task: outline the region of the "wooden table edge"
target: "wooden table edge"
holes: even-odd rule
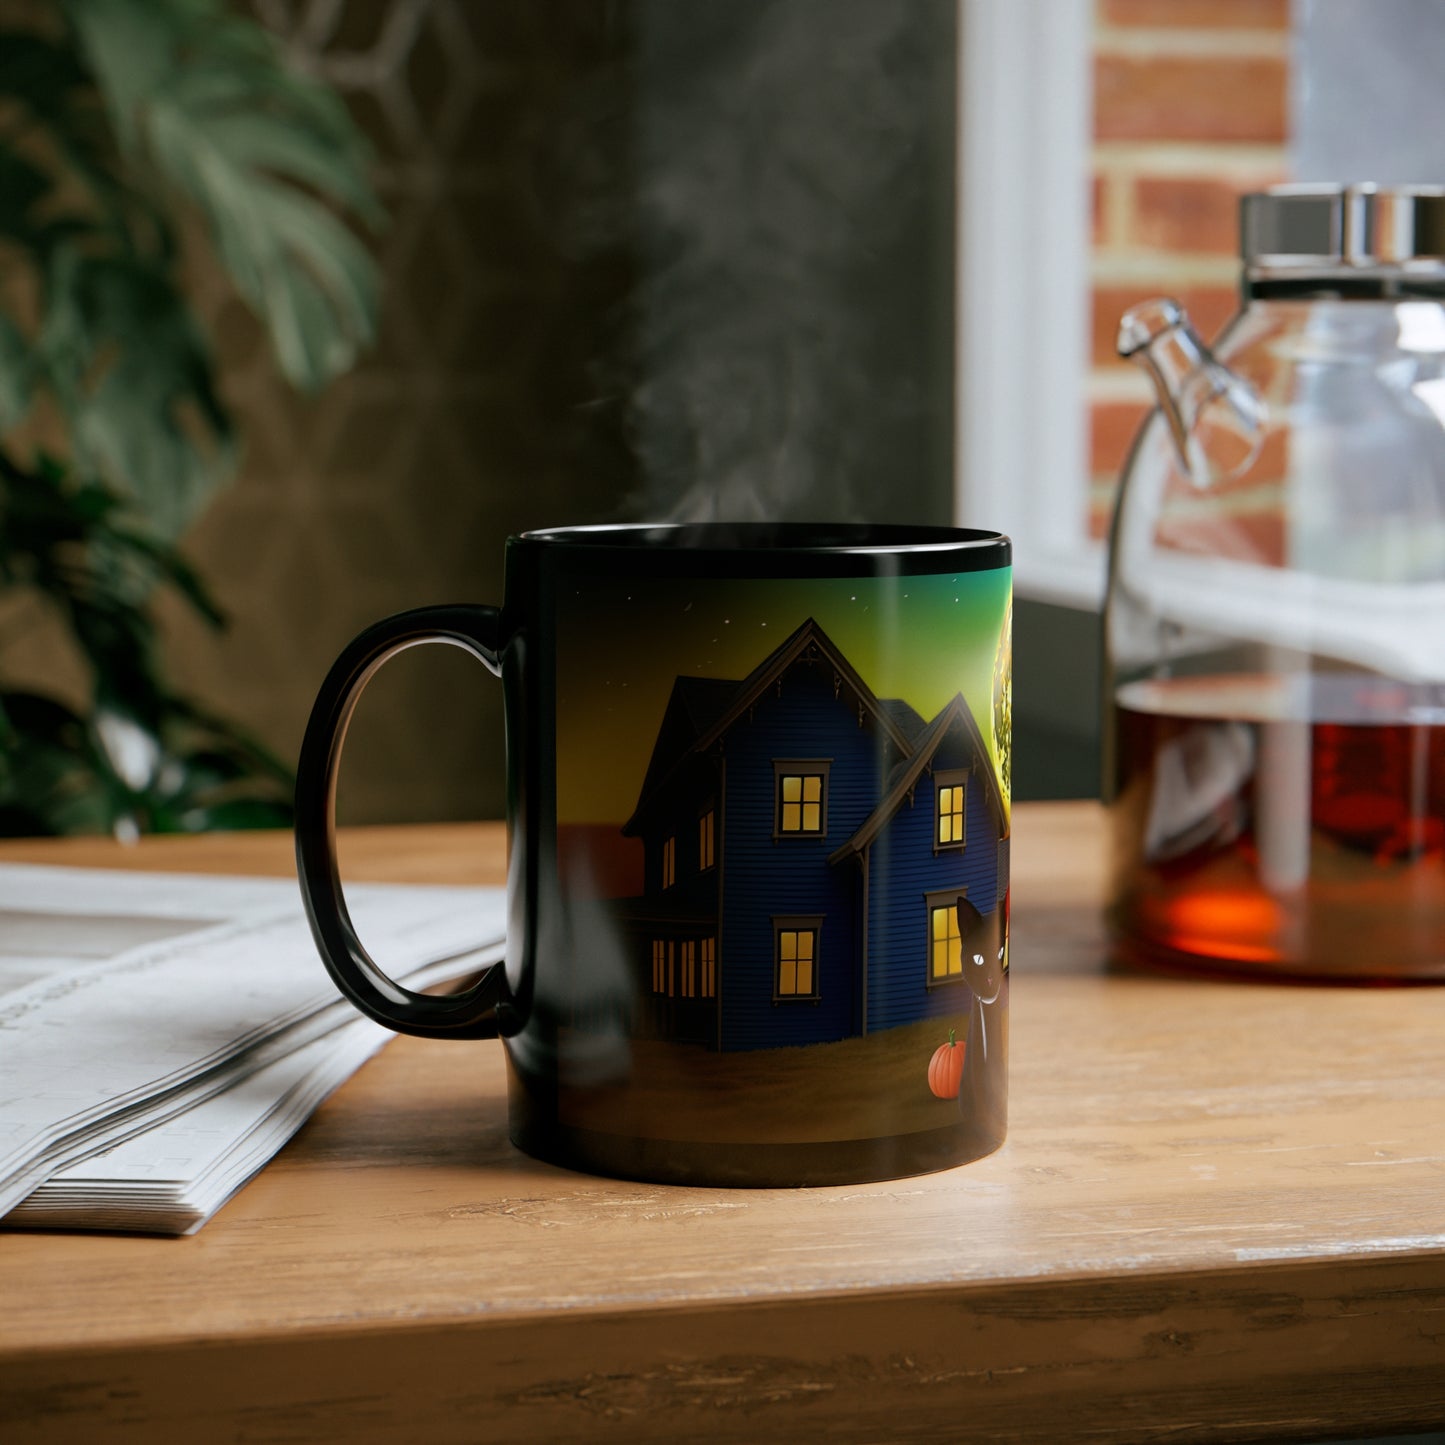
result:
[[[491,1420],[487,1438],[535,1441],[559,1439],[757,1439],[826,1432],[829,1439],[957,1439],[963,1417],[969,1438],[1055,1440],[1066,1421],[1071,1438],[1198,1438],[1217,1430],[1232,1438],[1317,1438],[1367,1422],[1375,1434],[1427,1429],[1445,1419],[1445,1256],[1404,1254],[1388,1258],[1249,1264],[1233,1269],[831,1291],[559,1310],[319,1323],[268,1336],[237,1334],[65,1349],[5,1352],[0,1358],[0,1419],[24,1423],[27,1401],[52,1404],[8,1439],[181,1439],[205,1422],[206,1438],[264,1438],[303,1411],[325,1439],[344,1428],[355,1441],[476,1438],[455,1428],[463,1421]],[[1241,1339],[1232,1326],[1244,1310],[1257,1319],[1259,1338]],[[86,1426],[74,1434],[42,1432],[45,1419]],[[1441,1336],[1419,1329],[1421,1315],[1442,1318]],[[124,1419],[143,1421],[149,1433],[126,1434]],[[213,1433],[238,1420],[238,1434]]]

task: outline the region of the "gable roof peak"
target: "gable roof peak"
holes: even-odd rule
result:
[[[780,644],[757,665],[740,684],[732,704],[696,744],[701,751],[720,738],[796,661],[806,659],[814,648],[831,662],[837,673],[905,756],[912,752],[914,743],[900,725],[898,719],[885,707],[815,618],[809,616]]]
[[[674,684],[634,812],[622,829],[630,837],[637,829],[647,804],[689,756],[707,752],[797,661],[810,659],[815,653],[831,663],[840,684],[844,682],[883,733],[905,759],[913,754],[918,734],[907,726],[911,710],[893,700],[886,704],[880,700],[811,614],[739,681],[678,677]],[[710,686],[693,688],[694,682]]]
[[[852,836],[836,849],[829,859],[830,863],[837,863],[847,856],[859,853],[873,841],[914,787],[925,768],[929,767],[939,747],[955,728],[960,729],[969,743],[978,771],[982,774],[990,809],[996,816],[1001,832],[1007,828],[1007,813],[992,756],[975,719],[961,692],[957,692],[939,711],[916,742],[911,756],[890,774],[888,789],[874,810]]]

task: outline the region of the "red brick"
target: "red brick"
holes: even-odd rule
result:
[[[1280,143],[1287,139],[1287,70],[1285,60],[1275,57],[1149,57],[1102,55],[1095,58],[1095,138],[1101,140],[1167,140]]]
[[[1156,541],[1161,545],[1192,553],[1201,553],[1270,565],[1281,565],[1285,555],[1285,529],[1283,515],[1279,511],[1257,512],[1232,512],[1223,506],[1189,513],[1162,516],[1156,530]]]
[[[1096,366],[1125,365],[1117,355],[1116,342],[1119,322],[1125,311],[1138,302],[1160,294],[1170,294],[1185,307],[1197,332],[1208,341],[1238,309],[1239,299],[1235,288],[1223,286],[1173,288],[1140,284],[1132,287],[1112,286],[1095,287],[1092,297],[1092,364]]]
[[[1223,181],[1189,177],[1171,178],[1144,178],[1136,181],[1133,235],[1128,238],[1130,243],[1170,251],[1224,254],[1238,253],[1238,205],[1242,187]]]
[[[1105,23],[1124,26],[1213,29],[1222,28],[1288,30],[1290,22],[1289,0],[1101,0],[1100,17]]]
[[[1127,402],[1095,402],[1090,409],[1090,473],[1096,477],[1117,477],[1127,456],[1141,421],[1150,408],[1143,403]]]

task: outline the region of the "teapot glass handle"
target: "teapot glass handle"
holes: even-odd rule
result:
[[[1151,378],[1182,472],[1200,490],[1245,474],[1261,452],[1269,421],[1268,408],[1255,386],[1219,361],[1195,330],[1182,305],[1170,298],[1157,298],[1134,305],[1121,319],[1117,343],[1118,355],[1138,363]]]

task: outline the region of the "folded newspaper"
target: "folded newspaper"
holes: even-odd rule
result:
[[[392,1036],[343,1002],[317,959],[295,882],[0,864],[0,1226],[193,1233],[272,1157],[326,1096]],[[348,888],[349,910],[370,951],[393,976],[420,990],[465,977],[501,957],[506,915],[503,889],[369,885]]]

